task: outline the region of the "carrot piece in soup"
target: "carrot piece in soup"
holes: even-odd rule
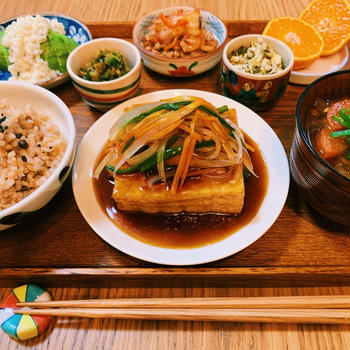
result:
[[[330,129],[332,129],[332,131],[338,131],[342,130],[346,128],[335,120],[334,120],[333,116],[339,116],[339,111],[342,109],[346,109],[350,110],[350,99],[346,99],[332,104],[327,112],[326,119]]]
[[[324,159],[328,159],[333,158],[345,152],[348,147],[348,145],[347,141],[341,138],[334,138],[330,136],[330,132],[331,132],[335,129],[331,130],[327,127],[324,127],[318,136],[317,141],[317,146],[318,150],[317,150]]]

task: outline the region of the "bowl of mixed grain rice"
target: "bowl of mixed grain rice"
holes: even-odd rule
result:
[[[75,128],[72,116],[67,106],[55,95],[49,91],[39,86],[17,82],[0,82],[0,231],[21,222],[23,218],[45,206],[59,190],[68,175],[73,162],[75,150]]]

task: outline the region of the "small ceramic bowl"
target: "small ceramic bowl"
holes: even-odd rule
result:
[[[56,18],[58,22],[63,24],[64,28],[65,28],[66,36],[72,39],[80,45],[93,39],[89,30],[83,23],[76,19],[63,14],[47,12],[41,12],[43,13],[33,14],[31,16],[40,15],[51,20]],[[52,79],[38,83],[37,85],[44,87],[48,89],[53,89],[53,88],[62,84],[69,80],[69,76],[68,73],[63,73],[63,74],[53,79]],[[6,70],[0,70],[0,81],[7,81],[11,77],[11,73]],[[7,20],[0,24],[0,31],[5,29],[13,22],[18,19],[18,17]]]
[[[149,31],[148,27],[152,24],[152,20],[159,17],[160,14],[168,15],[172,14],[181,9],[185,11],[194,10],[190,7],[172,7],[170,8],[161,9],[148,14],[137,22],[133,30],[133,39],[134,43],[140,51],[144,65],[148,68],[154,71],[165,75],[177,77],[186,77],[196,75],[204,72],[210,69],[220,62],[222,52],[227,36],[226,28],[223,22],[213,14],[207,11],[200,10],[202,25],[206,30],[211,32],[218,41],[218,47],[213,51],[207,54],[194,58],[167,58],[147,50],[140,45],[141,40]]]
[[[350,179],[344,176],[337,171],[328,163],[320,157],[313,147],[310,138],[308,126],[314,116],[310,112],[317,98],[324,100],[335,101],[350,97],[350,70],[332,73],[320,78],[308,86],[302,94],[298,102],[296,112],[296,127],[290,155],[290,168],[293,179],[308,203],[317,211],[326,217],[338,223],[349,226],[350,222]]]
[[[45,206],[59,190],[69,173],[74,159],[75,149],[75,127],[72,115],[68,108],[61,99],[47,89],[31,84],[16,82],[0,82],[0,96],[19,110],[26,110],[26,106],[30,104],[34,111],[47,115],[58,127],[61,133],[66,139],[67,144],[63,157],[53,172],[42,185],[39,186],[36,190],[20,201],[13,205],[5,209],[0,211],[0,230],[3,230],[21,222],[24,218]]]
[[[283,94],[288,83],[289,77],[294,61],[294,55],[288,46],[279,40],[271,37],[257,34],[247,34],[232,39],[225,47],[223,51],[223,59],[221,71],[221,82],[224,94],[228,97],[232,98],[256,111],[260,111],[272,107],[275,103]],[[260,38],[275,50],[274,51],[281,55],[284,67],[282,71],[277,73],[268,75],[247,73],[239,69],[232,64],[229,59],[233,50],[235,50],[242,46],[249,47],[252,41],[256,41]]]
[[[101,111],[105,111],[110,109],[119,103],[135,95],[140,86],[141,76],[141,60],[140,53],[134,45],[124,40],[115,38],[102,38],[95,39],[74,49],[69,56],[67,60],[67,69],[70,76],[76,89],[86,103],[91,106]],[[127,62],[130,68],[129,72],[119,78],[108,81],[88,81],[78,76],[78,72],[80,68],[90,61],[91,57],[96,56],[97,52],[101,50],[110,50],[121,54]]]

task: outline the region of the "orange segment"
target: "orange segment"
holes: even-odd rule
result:
[[[324,43],[322,38],[315,28],[301,19],[286,17],[282,17],[280,18],[276,18],[268,22],[263,32],[264,35],[272,36],[282,41],[290,47],[294,54],[294,64],[293,69],[300,69],[306,67],[318,58],[322,54]]]
[[[333,54],[342,48],[350,38],[350,3],[346,0],[313,0],[305,9],[300,16],[300,18],[315,27],[321,35],[325,43],[322,55],[329,55]]]

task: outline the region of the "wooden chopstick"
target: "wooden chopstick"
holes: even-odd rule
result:
[[[21,314],[50,315],[54,316],[71,317],[106,318],[149,320],[170,320],[193,321],[210,321],[243,322],[296,323],[335,324],[350,324],[350,314],[349,309],[136,309],[96,308],[92,309],[72,308],[63,308],[61,309],[17,309],[13,310],[14,313]]]
[[[49,308],[58,307],[81,308],[140,308],[163,309],[189,308],[194,309],[208,309],[212,308],[219,309],[316,309],[343,309],[350,308],[350,295],[329,295],[327,296],[290,296],[268,297],[231,297],[209,298],[158,298],[112,299],[65,300],[57,301],[41,301],[22,303],[17,303],[17,307],[26,307]]]

